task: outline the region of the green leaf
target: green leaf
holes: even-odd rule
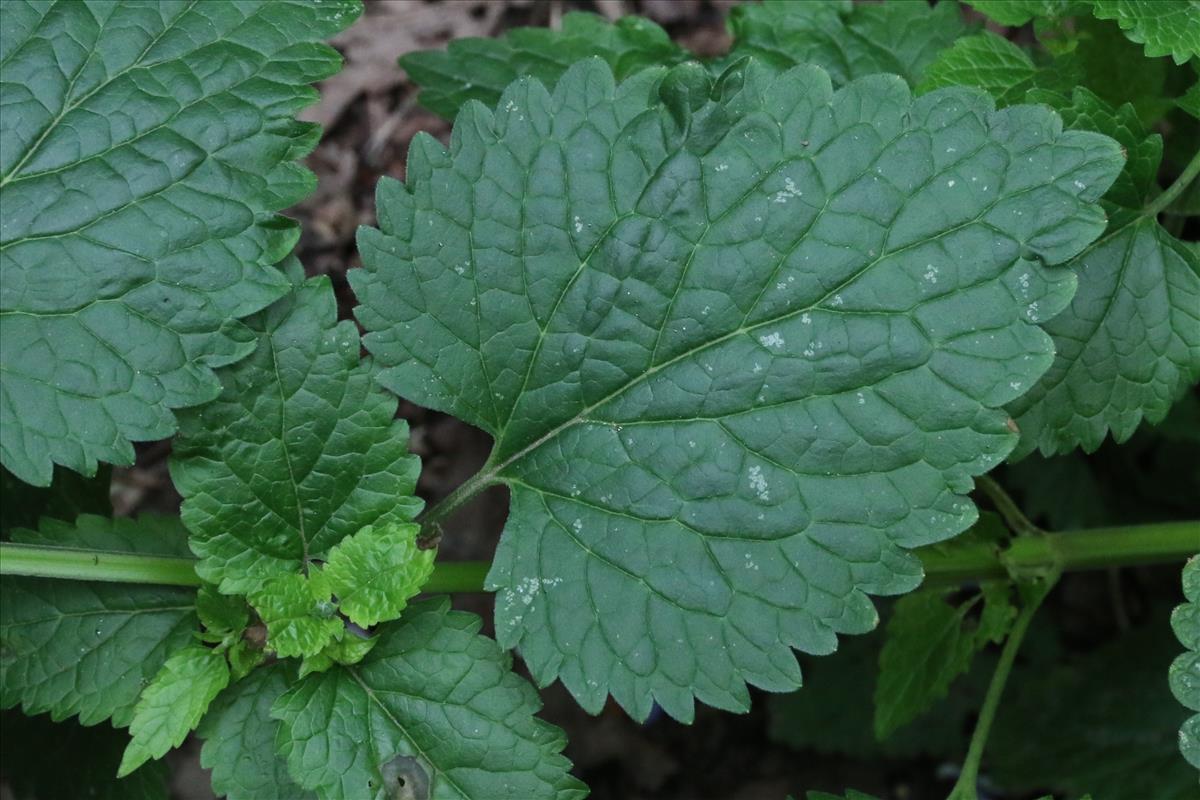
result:
[[[1013,793],[1051,790],[1071,797],[1091,790],[1097,800],[1195,800],[1198,775],[1180,756],[1177,732],[1187,712],[1173,699],[1164,676],[1178,649],[1164,615],[1158,614],[1150,625],[1135,629],[1086,654],[1052,664],[1018,664],[1013,671],[985,753],[986,771],[995,784]]]
[[[84,727],[73,721],[53,722],[44,714],[32,718],[16,712],[4,712],[0,717],[0,752],[7,784],[18,800],[80,800],[168,800],[168,769],[164,763],[149,763],[121,780],[115,777],[122,753],[129,739],[126,734],[106,726]]]
[[[1177,64],[1182,64],[1200,53],[1200,0],[1091,0],[1093,13],[1097,17],[1116,21],[1130,40],[1144,45],[1147,56],[1171,56]]]
[[[1172,627],[1179,641],[1189,651],[1175,658],[1169,669],[1169,683],[1173,694],[1184,707],[1192,711],[1200,712],[1200,556],[1188,560],[1183,570],[1183,589],[1187,602],[1174,609],[1171,618]],[[1179,731],[1179,746],[1186,760],[1200,770],[1200,713],[1196,713],[1184,722]]]
[[[844,796],[831,794],[823,792],[809,791],[806,796],[808,800],[878,800],[877,797],[853,790],[848,790]]]
[[[1127,39],[1116,24],[1084,17],[1075,21],[1072,34],[1074,47],[1069,57],[1057,59],[1047,66],[1047,70],[1061,69],[1066,66],[1079,69],[1079,82],[1114,107],[1129,103],[1137,109],[1139,118],[1147,125],[1152,125],[1171,109],[1171,101],[1166,95],[1166,86],[1170,64],[1166,59],[1144,57],[1139,47]]]
[[[171,653],[188,644],[197,628],[194,591],[181,588],[7,577],[0,584],[0,706],[7,709],[20,704],[27,714],[49,712],[56,721],[77,714],[84,725],[93,725],[111,717],[116,727],[128,726],[138,695]],[[145,515],[137,520],[110,520],[83,514],[75,527],[57,520],[43,520],[41,532],[15,530],[13,541],[34,544],[50,544],[173,556],[186,547],[177,521]]]
[[[1024,50],[1008,40],[991,32],[985,31],[978,34],[961,38],[949,48],[942,51],[928,68],[919,88],[922,92],[953,86],[969,86],[985,90],[995,98],[998,105],[1006,106],[1021,102],[1029,90],[1039,88],[1068,92],[1079,76],[1072,71],[1038,67]]]
[[[213,403],[180,414],[181,436],[175,441],[170,473],[183,498],[182,517],[191,534],[191,547],[200,558],[196,572],[226,593],[254,593],[271,577],[297,573],[306,560],[320,558],[333,546],[366,525],[408,522],[422,506],[413,495],[420,464],[407,450],[407,423],[394,419],[397,401],[373,384],[373,367],[360,361],[359,336],[352,321],[337,322],[336,302],[327,277],[303,281],[298,263],[289,266],[293,292],[246,323],[258,338],[255,350],[246,360],[218,372],[224,388]]]
[[[219,594],[212,585],[206,584],[198,590],[196,602],[197,611],[200,621],[207,630],[215,634],[221,635],[241,632],[249,622],[249,611],[244,598]]]
[[[994,21],[1002,25],[1021,26],[1035,19],[1052,20],[1086,11],[1088,7],[1086,0],[965,0],[968,4]]]
[[[1067,452],[1079,445],[1088,453],[1098,448],[1109,432],[1118,443],[1127,440],[1143,420],[1155,423],[1164,419],[1174,402],[1200,378],[1200,257],[1168,233],[1151,216],[1116,215],[1106,234],[1072,263],[1080,276],[1079,289],[1069,309],[1044,325],[1059,349],[1052,366],[1030,392],[1008,406],[1021,431],[1021,441],[1012,457],[1017,459],[1037,449],[1045,456]]]
[[[913,99],[896,77],[873,76],[833,93],[827,74],[810,66],[779,75],[752,62],[724,77],[710,100],[701,67],[640,73],[618,88],[604,64],[592,60],[572,67],[552,95],[532,80],[511,85],[495,114],[474,103],[463,108],[448,153],[426,136],[410,147],[407,185],[384,180],[377,195],[381,230],[363,229],[358,240],[366,268],[350,271],[366,345],[384,367],[380,382],[421,405],[454,414],[496,438],[488,465],[463,492],[494,483],[508,485],[512,511],[486,585],[497,592],[496,629],[500,643],[520,650],[539,685],[560,677],[585,708],[598,712],[609,692],[638,720],[657,702],[675,718],[691,719],[694,697],[725,709],[747,708],[746,682],[779,691],[800,683],[792,649],[829,654],[839,633],[867,632],[878,620],[866,594],[902,594],[921,582],[919,562],[905,549],[952,537],[975,521],[970,479],[1004,458],[1016,439],[999,407],[1030,387],[1052,359],[1051,343],[1035,324],[1066,306],[1073,276],[1049,266],[1077,254],[1105,225],[1096,201],[1121,169],[1117,144],[1093,133],[1061,133],[1057,116],[1032,106],[994,112],[983,94],[956,88]]]
[[[831,656],[803,659],[805,686],[798,691],[769,697],[769,737],[794,749],[858,759],[895,760],[928,757],[941,760],[957,759],[962,757],[964,735],[982,700],[990,673],[974,667],[968,675],[952,684],[947,697],[935,703],[931,709],[880,742],[874,734],[874,706],[864,699],[872,696],[878,681],[878,666],[882,635],[874,635],[847,638]]]
[[[555,83],[572,63],[588,57],[600,57],[621,79],[647,67],[676,64],[688,58],[688,53],[673,43],[667,33],[651,21],[630,15],[612,23],[597,15],[583,12],[569,12],[563,16],[559,30],[537,27],[511,28],[503,37],[452,39],[444,51],[416,51],[400,57],[400,64],[421,90],[419,100],[425,107],[447,118],[453,118],[468,100],[494,105],[506,87],[517,78],[531,76],[545,83]]]
[[[205,741],[200,753],[200,765],[212,771],[212,791],[231,800],[312,800],[315,796],[297,786],[288,775],[285,762],[276,752],[275,741],[280,725],[270,715],[271,705],[295,682],[292,667],[278,663],[258,670],[222,691],[212,703],[197,730],[197,735]]]
[[[932,7],[923,0],[895,0],[881,4],[852,4],[846,0],[811,0],[802,3],[789,0],[767,0],[761,4],[749,4],[733,7],[729,17],[729,30],[734,39],[730,56],[752,56],[783,70],[806,62],[825,68],[836,86],[875,73],[896,73],[915,86],[937,54],[967,32],[956,3],[943,2]]]
[[[337,664],[352,665],[361,662],[378,642],[378,637],[362,638],[344,632],[340,638],[327,645],[321,652],[305,658],[301,663],[299,677],[303,678],[310,673],[326,671]]]
[[[271,714],[283,722],[278,741],[293,779],[322,798],[356,800],[391,798],[398,776],[430,787],[429,796],[478,800],[572,800],[586,796],[586,789],[568,773],[569,762],[559,754],[566,741],[560,731],[533,716],[541,705],[534,689],[511,671],[511,659],[491,640],[476,634],[482,622],[474,615],[450,611],[446,598],[411,604],[400,621],[386,627],[376,648],[359,664],[309,676],[277,701]]]
[[[132,441],[163,439],[177,429],[172,410],[210,400],[220,388],[212,369],[245,356],[254,340],[237,319],[259,310],[286,291],[286,283],[273,267],[297,241],[296,225],[274,213],[305,197],[315,185],[313,175],[294,162],[314,146],[319,130],[292,117],[316,97],[308,85],[335,72],[341,59],[320,41],[349,24],[359,12],[356,0],[326,2],[259,0],[240,3],[6,3],[0,56],[6,71],[0,94],[5,120],[0,127],[0,262],[5,284],[0,301],[0,362],[4,371],[0,398],[0,461],[22,481],[48,486],[54,463],[91,475],[99,462],[133,463]]]
[[[1200,119],[1200,81],[1191,86],[1183,96],[1179,97],[1176,101],[1177,106],[1193,117]]]
[[[949,604],[941,592],[927,590],[916,592],[899,600],[887,627],[887,638],[879,659],[879,679],[875,689],[875,734],[882,740],[930,709],[935,703],[945,697],[953,680],[968,670],[976,653],[989,642],[1003,641],[1016,613],[1009,600],[1007,583],[986,586],[982,596],[986,603],[978,623],[967,616],[980,599],[978,595],[956,605]]]
[[[389,524],[377,526],[368,526],[331,549],[323,571],[338,601],[339,610],[355,624],[365,628],[398,617],[410,598],[418,594],[432,572],[436,549],[419,549],[416,541],[420,526],[413,524]]]
[[[344,627],[342,620],[337,617],[328,582],[319,577],[315,569],[310,575],[292,574],[272,578],[250,596],[250,600],[268,629],[267,647],[281,657],[294,657],[315,655],[325,648]]]
[[[131,740],[125,751],[117,775],[122,778],[150,759],[158,759],[170,749],[181,744],[187,735],[198,723],[212,701],[229,682],[229,668],[223,656],[212,649],[201,645],[192,645],[176,652],[167,660],[139,698],[130,725]]]

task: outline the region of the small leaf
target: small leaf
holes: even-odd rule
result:
[[[851,4],[847,2],[767,0],[761,4],[735,5],[729,16],[729,30],[734,39],[730,59],[749,55],[784,70],[807,62],[825,68],[836,86],[873,73],[897,73],[913,86],[920,82],[928,66],[945,47],[967,32],[956,3],[940,3],[932,7],[922,0],[899,0],[878,4]]]
[[[1171,56],[1178,65],[1200,54],[1200,0],[1156,0],[1149,2],[1142,0],[1091,0],[1093,13],[1099,18],[1115,20],[1130,40],[1144,45],[1147,56]]]
[[[187,735],[198,723],[212,701],[229,682],[229,669],[223,656],[211,649],[200,645],[193,645],[178,651],[171,656],[143,692],[135,708],[130,727],[132,738],[124,753],[117,775],[123,778],[148,760],[159,758],[172,748],[181,744]]]
[[[301,664],[299,677],[303,679],[306,675],[316,672],[323,672],[338,664],[349,666],[361,662],[378,642],[378,637],[360,638],[347,632],[339,639],[329,644],[319,653],[305,658]]]
[[[210,584],[204,584],[197,592],[196,606],[200,621],[207,630],[215,634],[222,635],[241,632],[249,622],[249,610],[243,597],[222,595]]]
[[[1065,70],[1039,68],[1025,51],[1010,41],[993,33],[987,31],[960,39],[951,47],[941,52],[929,67],[919,88],[922,92],[950,86],[970,86],[985,90],[995,98],[998,105],[1005,106],[1021,102],[1029,90],[1036,88],[1069,91],[1078,77]]]
[[[366,527],[346,539],[330,550],[323,572],[338,600],[339,610],[355,624],[365,628],[398,617],[410,598],[418,594],[432,572],[436,549],[418,549],[416,540],[420,527],[414,524],[386,524]]]
[[[352,321],[338,322],[335,299],[327,277],[304,280],[298,262],[291,261],[288,270],[293,292],[245,323],[257,336],[256,349],[245,361],[217,372],[225,388],[213,403],[179,413],[181,433],[175,442],[170,472],[184,500],[181,517],[191,533],[190,545],[200,558],[196,571],[227,594],[256,592],[270,577],[297,573],[305,561],[323,557],[329,548],[366,525],[410,521],[422,505],[413,495],[420,460],[407,452],[408,425],[394,418],[397,401],[374,385],[372,366],[360,360],[359,336]]]
[[[879,659],[880,674],[875,693],[875,732],[878,739],[885,739],[896,729],[914,719],[947,694],[952,680],[969,669],[972,657],[983,643],[966,624],[967,615],[975,603],[967,602],[956,607],[948,604],[939,592],[923,590],[899,599],[887,628],[887,639]]]
[[[0,705],[7,709],[20,704],[27,714],[49,712],[56,721],[77,714],[84,725],[93,725],[111,717],[115,727],[128,726],[138,694],[171,654],[189,643],[198,627],[194,591],[175,587],[6,577],[0,583]],[[187,549],[178,520],[147,515],[137,519],[110,519],[82,514],[74,525],[56,520],[43,520],[40,532],[17,530],[12,533],[13,542],[81,547],[159,555],[177,555]]]
[[[689,57],[659,26],[647,19],[629,16],[612,23],[595,14],[582,12],[569,12],[562,16],[560,29],[533,27],[512,28],[497,38],[453,38],[444,51],[420,51],[408,53],[400,58],[400,64],[421,90],[419,100],[426,108],[452,119],[469,99],[495,106],[504,89],[517,78],[529,75],[547,84],[555,83],[572,63],[588,57],[600,57],[622,78],[647,67],[677,64]]]
[[[294,670],[289,664],[277,663],[255,671],[244,679],[228,687],[216,697],[197,729],[197,735],[205,741],[200,753],[200,765],[212,771],[212,790],[228,800],[312,800],[315,796],[297,786],[288,774],[285,762],[276,752],[275,741],[280,725],[269,714],[271,706],[294,682]]]
[[[319,573],[315,571],[309,576],[294,574],[272,578],[259,590],[250,596],[250,600],[268,629],[267,647],[282,658],[314,655],[326,647],[343,628],[344,624],[336,615],[328,582],[318,578]]]
[[[282,721],[278,742],[293,779],[325,800],[383,800],[392,796],[396,776],[408,771],[429,784],[431,797],[452,797],[462,800],[582,800],[587,790],[568,773],[569,763],[560,753],[565,741],[562,732],[533,716],[541,704],[534,689],[511,671],[511,660],[493,641],[476,634],[482,622],[473,615],[449,610],[449,600],[437,599],[411,604],[400,620],[385,627],[378,644],[360,664],[308,676],[276,701],[271,715]]]

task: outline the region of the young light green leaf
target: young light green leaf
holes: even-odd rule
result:
[[[1186,708],[1192,711],[1200,711],[1200,555],[1189,560],[1183,570],[1183,586],[1186,602],[1174,609],[1171,618],[1172,627],[1179,641],[1189,651],[1177,657],[1172,663],[1169,672],[1170,687],[1177,700]],[[1200,770],[1200,713],[1197,713],[1184,721],[1179,731],[1179,743],[1181,752],[1189,763]]]
[[[81,800],[169,800],[167,765],[160,762],[149,763],[124,778],[115,777],[120,760],[129,738],[125,732],[101,725],[85,727],[74,721],[52,722],[45,714],[32,717],[12,711],[0,714],[0,755],[7,787],[18,800]],[[64,763],[64,754],[69,754],[69,761]]]
[[[310,575],[290,574],[272,578],[250,596],[250,601],[259,614],[268,631],[267,647],[281,657],[314,656],[331,643],[344,627],[344,623],[337,616],[329,585],[315,569]]]
[[[340,638],[330,643],[319,653],[304,658],[300,667],[299,675],[301,679],[314,672],[323,672],[338,664],[349,666],[360,662],[374,647],[378,642],[378,637],[362,638],[344,632]]]
[[[788,0],[766,0],[761,4],[736,5],[729,15],[729,30],[734,39],[731,57],[752,56],[783,70],[806,62],[823,67],[837,86],[872,73],[897,73],[913,86],[922,80],[925,69],[941,51],[967,32],[956,3],[941,3],[932,7],[923,0],[896,0],[880,4],[854,4],[840,0],[811,0],[805,3]]]
[[[172,748],[181,744],[187,735],[198,723],[212,701],[229,682],[229,668],[223,656],[212,649],[201,645],[193,645],[175,652],[165,663],[143,692],[136,705],[130,725],[131,740],[126,749],[117,773],[117,778],[127,775],[149,760],[159,758]]]
[[[1002,640],[1007,634],[1014,615],[1006,585],[998,585],[985,591],[985,610],[978,623],[967,617],[980,599],[979,595],[957,605],[948,603],[941,592],[925,590],[901,598],[896,604],[886,630],[887,638],[879,659],[879,677],[875,691],[875,734],[882,740],[929,709],[946,695],[953,680],[968,670],[976,653],[990,641]]]
[[[973,7],[997,23],[1010,26],[1021,26],[1035,19],[1052,20],[1090,10],[1086,0],[966,0],[967,4]]]
[[[337,598],[339,610],[355,624],[365,628],[398,617],[410,598],[418,594],[432,572],[436,549],[419,549],[416,540],[420,527],[414,524],[383,524],[367,527],[347,538],[330,550],[323,572]]]
[[[573,66],[552,94],[532,80],[510,86],[495,114],[474,103],[463,108],[448,153],[430,138],[417,138],[409,151],[408,186],[384,180],[377,197],[381,229],[359,233],[365,269],[350,272],[367,347],[385,367],[380,382],[420,404],[454,414],[496,437],[489,465],[466,489],[502,482],[511,492],[511,515],[486,585],[497,592],[496,628],[500,643],[520,650],[539,684],[560,677],[585,708],[598,712],[609,692],[639,720],[658,702],[670,715],[690,720],[694,697],[726,709],[747,708],[746,682],[779,691],[799,685],[792,648],[828,654],[838,634],[868,631],[878,619],[866,593],[903,593],[920,583],[920,565],[905,549],[952,537],[975,521],[970,479],[1001,461],[1016,441],[999,406],[1028,389],[1053,358],[1049,340],[1036,324],[1067,305],[1074,276],[1050,266],[1074,256],[1104,228],[1104,215],[1094,203],[1120,171],[1117,144],[1097,134],[1065,132],[1049,110],[1028,106],[995,112],[982,93],[953,88],[914,100],[900,79],[873,75],[834,93],[827,75],[813,66],[782,73],[745,61],[712,89],[699,66],[640,73],[618,88],[606,66],[594,60]]]
[[[419,98],[422,105],[447,118],[453,118],[469,99],[494,106],[505,88],[519,77],[530,76],[549,84],[555,83],[572,63],[588,57],[601,57],[621,79],[647,67],[678,64],[688,58],[688,53],[673,43],[669,35],[648,19],[630,16],[612,23],[593,13],[569,12],[562,17],[560,28],[526,27],[510,29],[503,37],[452,39],[444,51],[417,51],[402,56],[399,63],[421,90]]]
[[[6,577],[0,584],[0,706],[7,709],[20,704],[27,714],[49,712],[56,721],[77,714],[84,725],[93,725],[111,717],[115,727],[128,726],[138,695],[171,653],[188,644],[197,628],[194,591],[182,588]],[[175,556],[187,548],[178,521],[146,515],[140,518],[112,520],[83,514],[74,525],[55,520],[44,520],[40,531],[16,530],[12,541],[31,544],[49,544]]]
[[[0,399],[0,461],[21,480],[44,487],[55,463],[92,475],[99,461],[133,463],[132,441],[166,438],[177,426],[171,410],[211,400],[220,389],[212,368],[235,361],[253,348],[253,339],[237,320],[262,308],[286,291],[286,283],[273,267],[297,240],[295,225],[274,214],[312,191],[313,175],[294,162],[314,146],[319,130],[291,118],[315,97],[308,85],[337,70],[338,53],[318,42],[351,23],[360,8],[356,0],[310,3],[303,0],[258,0],[244,3],[5,3],[0,55],[6,73],[0,92],[5,121],[0,127],[0,268],[5,276],[0,312],[0,359],[4,377]]]
[[[1182,64],[1200,53],[1200,0],[1090,0],[1095,17],[1116,21],[1130,40],[1144,45],[1147,56],[1171,56],[1177,64]]]
[[[569,762],[559,753],[566,742],[561,731],[534,717],[541,704],[534,689],[511,671],[511,659],[491,640],[477,634],[481,622],[476,616],[450,610],[446,598],[413,603],[399,621],[385,628],[378,645],[355,667],[342,666],[304,679],[276,702],[271,714],[282,722],[278,742],[293,779],[325,800],[382,800],[393,796],[396,777],[406,777],[430,788],[429,796],[477,800],[577,800],[587,795],[585,787],[569,775]]]
[[[970,86],[985,90],[995,98],[998,105],[1005,106],[1021,102],[1030,89],[1041,88],[1068,92],[1079,76],[1068,70],[1038,67],[1026,52],[1009,40],[987,31],[978,34],[961,38],[951,47],[940,52],[929,66],[919,87],[922,92],[950,86]],[[1073,62],[1062,62],[1068,66]]]
[[[264,312],[245,321],[258,337],[255,352],[242,362],[218,372],[224,387],[219,398],[206,406],[180,413],[181,436],[176,440],[171,466],[172,477],[183,498],[182,517],[191,533],[190,545],[200,558],[196,571],[226,593],[255,593],[273,576],[296,574],[306,560],[323,557],[329,548],[366,525],[410,521],[422,504],[413,495],[420,461],[407,452],[408,425],[394,418],[397,400],[373,385],[373,368],[360,360],[359,336],[352,321],[337,322],[335,298],[326,277],[303,281],[298,263],[288,266],[294,291]]]
[[[284,761],[276,752],[275,743],[280,724],[270,716],[271,705],[294,683],[294,669],[289,665],[277,663],[258,670],[222,691],[213,702],[197,729],[197,735],[205,741],[200,753],[201,766],[212,770],[212,790],[227,800],[313,800],[316,795],[302,789],[291,780]]]

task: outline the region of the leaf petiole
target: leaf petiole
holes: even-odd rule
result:
[[[1165,190],[1152,201],[1146,205],[1143,211],[1143,216],[1156,216],[1165,209],[1185,190],[1200,173],[1200,150],[1198,150],[1175,181]]]

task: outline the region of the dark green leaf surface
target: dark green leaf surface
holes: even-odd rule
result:
[[[1172,627],[1179,641],[1189,651],[1175,658],[1169,670],[1169,682],[1176,699],[1186,708],[1192,711],[1200,712],[1200,555],[1191,559],[1183,568],[1183,590],[1187,602],[1174,609],[1171,619]],[[1186,719],[1179,730],[1179,745],[1182,753],[1189,763],[1200,770],[1200,713]]]
[[[48,712],[57,720],[77,714],[84,725],[92,725],[111,717],[118,728],[129,724],[136,698],[171,653],[187,644],[198,626],[194,606],[195,591],[180,588],[6,577],[0,585],[0,704],[7,709],[20,704],[28,714]],[[82,516],[76,528],[57,521],[44,521],[41,533],[16,530],[13,541],[170,555],[178,554],[183,541],[177,522],[147,516],[135,521]]]
[[[1062,132],[1050,111],[1029,106],[994,112],[984,95],[958,88],[913,99],[899,78],[875,75],[834,93],[825,72],[808,66],[780,75],[752,63],[711,90],[700,67],[641,73],[617,88],[605,65],[592,60],[572,67],[552,95],[533,80],[509,87],[495,114],[476,103],[463,108],[448,153],[428,137],[410,148],[409,186],[384,180],[377,199],[382,229],[360,233],[365,269],[350,272],[368,348],[385,367],[380,381],[415,402],[451,413],[491,433],[497,439],[489,464],[468,488],[501,482],[511,489],[511,515],[487,583],[497,596],[496,627],[501,644],[518,647],[539,684],[560,677],[585,708],[598,711],[609,692],[638,719],[656,702],[680,720],[692,717],[693,697],[732,710],[748,706],[745,682],[780,691],[799,684],[792,648],[828,654],[840,633],[864,633],[878,621],[866,593],[901,594],[921,582],[920,564],[905,549],[954,536],[975,521],[970,479],[1003,459],[1016,439],[999,407],[1028,389],[1053,358],[1049,340],[1036,325],[1065,306],[1074,290],[1071,273],[1049,267],[1078,253],[1105,225],[1096,201],[1123,163],[1115,142],[1095,134]]]
[[[863,76],[879,73],[896,73],[913,85],[921,81],[926,68],[942,50],[968,31],[954,2],[943,2],[932,7],[923,0],[895,0],[880,4],[852,4],[847,0],[766,0],[761,4],[746,4],[732,8],[728,26],[734,39],[731,56],[752,56],[783,70],[805,62],[824,67],[837,86]]]
[[[1198,774],[1180,756],[1176,732],[1187,713],[1172,696],[1165,679],[1167,668],[1179,649],[1161,612],[1149,626],[1132,630],[1100,648],[1066,663],[1018,665],[1011,675],[984,758],[986,773],[1000,786],[1013,792],[1054,790],[1058,794],[1071,796],[1090,791],[1097,800],[1195,800]]]
[[[1147,56],[1171,56],[1179,65],[1200,54],[1200,0],[1091,0],[1093,12],[1098,18],[1116,20],[1128,38],[1144,45]]]
[[[127,734],[107,726],[84,727],[73,721],[53,722],[45,715],[30,717],[10,710],[0,715],[0,759],[8,786],[19,800],[168,800],[168,767],[162,762],[149,763],[121,780],[115,777],[122,753],[129,739]]]
[[[560,29],[526,27],[510,29],[502,38],[454,38],[444,51],[418,51],[401,56],[400,64],[421,89],[420,102],[429,109],[451,119],[469,99],[494,105],[506,87],[519,77],[530,76],[548,84],[554,84],[573,62],[592,56],[602,58],[621,79],[649,66],[672,65],[687,59],[688,54],[672,42],[667,33],[651,21],[638,17],[626,17],[613,24],[592,13],[570,12],[562,17]]]
[[[206,406],[180,413],[181,434],[175,445],[170,474],[184,499],[182,517],[191,534],[190,545],[200,559],[196,572],[228,593],[256,592],[270,577],[297,573],[305,560],[324,556],[328,549],[366,525],[410,521],[421,505],[413,495],[420,461],[407,452],[407,423],[393,419],[397,401],[374,385],[371,364],[360,362],[359,336],[352,321],[337,322],[335,299],[327,278],[303,279],[297,263],[289,268],[295,287],[290,295],[246,322],[257,338],[255,350],[246,360],[218,372],[224,387],[219,398]]]
[[[446,598],[412,604],[401,619],[385,628],[379,643],[360,664],[309,676],[277,701],[272,714],[283,722],[278,741],[294,780],[330,800],[382,800],[393,797],[396,776],[408,774],[411,780],[428,782],[432,800],[574,800],[586,796],[586,789],[568,773],[570,763],[559,754],[566,741],[560,731],[533,716],[541,705],[534,689],[511,671],[511,659],[491,640],[477,634],[481,621],[473,615],[450,611]]]
[[[1088,10],[1087,0],[965,0],[968,4],[1001,25],[1018,26],[1023,25],[1035,19],[1055,19]]]
[[[1103,238],[1073,262],[1079,277],[1079,290],[1069,309],[1045,325],[1059,348],[1053,365],[1030,392],[1008,406],[1021,430],[1021,442],[1013,457],[1017,458],[1036,449],[1045,455],[1064,453],[1078,446],[1091,453],[1110,432],[1118,443],[1129,438],[1143,419],[1153,423],[1164,419],[1172,404],[1200,377],[1200,259],[1149,216],[1118,215]]]
[[[968,670],[976,653],[989,642],[1003,639],[1013,619],[1005,585],[985,592],[985,610],[978,621],[967,617],[980,598],[976,596],[956,605],[949,604],[941,592],[930,590],[919,591],[900,599],[896,604],[886,630],[887,638],[879,659],[879,678],[875,690],[875,733],[882,740],[929,709],[946,695],[953,681]]]
[[[307,85],[336,71],[340,58],[320,41],[348,25],[358,13],[358,0],[313,3],[296,0],[242,2],[52,3],[13,0],[4,3],[0,140],[0,268],[5,276],[0,299],[0,460],[25,482],[47,485],[55,463],[92,475],[99,461],[133,463],[132,441],[164,438],[177,427],[171,410],[210,400],[220,389],[212,368],[235,361],[253,348],[253,338],[237,321],[285,293],[287,284],[273,267],[296,241],[295,225],[274,214],[311,192],[315,180],[294,161],[316,144],[317,127],[294,122],[293,115],[315,98]]]
[[[280,723],[270,717],[271,705],[293,684],[294,672],[284,664],[275,664],[257,670],[226,689],[214,700],[196,732],[205,742],[200,755],[201,765],[212,770],[212,790],[228,800],[311,800],[316,796],[296,786],[288,775],[285,762],[276,752],[275,742]]]
[[[196,726],[212,701],[229,684],[230,672],[224,656],[212,649],[195,643],[172,654],[142,693],[135,707],[129,728],[132,738],[126,749],[117,773],[122,778],[149,760],[161,758],[167,751],[180,745],[189,732]]]

